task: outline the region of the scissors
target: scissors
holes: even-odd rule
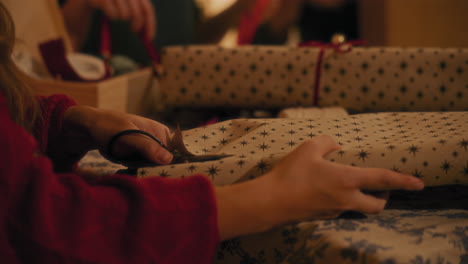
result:
[[[155,166],[156,164],[147,160],[139,153],[123,158],[116,158],[113,152],[113,146],[119,137],[130,134],[141,134],[147,136],[156,142],[174,155],[171,164],[176,164],[196,162],[216,161],[234,155],[224,154],[212,154],[196,155],[187,150],[183,141],[182,131],[178,127],[170,141],[168,147],[158,138],[151,134],[141,130],[124,130],[114,135],[109,142],[107,149],[107,158],[116,163],[129,165],[129,169],[141,167]]]

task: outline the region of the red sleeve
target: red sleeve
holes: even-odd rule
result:
[[[66,172],[72,171],[72,168],[82,156],[68,157],[63,154],[61,140],[62,140],[61,135],[64,113],[70,107],[76,105],[75,101],[64,95],[54,95],[49,97],[40,97],[39,100],[42,113],[42,120],[36,128],[36,133],[40,151],[51,159],[55,167],[55,171]]]
[[[36,143],[26,131],[11,121],[4,98],[0,96],[0,162],[0,263],[7,263],[210,263],[218,240],[215,197],[212,185],[206,177],[200,175],[181,179],[170,179],[155,177],[141,180],[126,176],[118,175],[103,178],[91,185],[74,174],[54,174],[50,160],[43,156],[35,155]]]

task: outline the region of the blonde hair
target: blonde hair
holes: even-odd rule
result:
[[[39,116],[40,110],[37,99],[33,91],[25,82],[25,76],[16,66],[11,57],[15,40],[15,30],[12,18],[5,6],[0,1],[0,91],[6,98],[13,121],[20,125],[31,133],[34,133],[34,128],[40,120]]]

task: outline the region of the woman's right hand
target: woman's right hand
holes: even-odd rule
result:
[[[360,168],[336,163],[326,160],[325,156],[330,153],[342,149],[330,136],[321,136],[305,142],[279,162],[277,166],[265,176],[277,204],[276,217],[282,222],[329,218],[334,218],[349,210],[370,214],[375,214],[380,212],[384,209],[387,198],[364,193],[363,191],[386,191],[398,189],[411,190],[420,190],[425,186],[421,180],[413,176],[401,174],[390,170],[373,168]]]
[[[373,195],[367,194],[362,191],[386,191],[398,189],[411,190],[421,190],[424,186],[423,182],[418,178],[384,169],[354,167],[336,163],[326,160],[326,155],[341,148],[330,136],[320,136],[313,139],[306,141],[285,157],[270,171],[261,177],[238,184],[216,188],[216,194],[218,206],[218,223],[221,240],[243,235],[265,231],[277,225],[306,220],[334,218],[346,211],[358,211],[364,213],[373,214],[381,212],[385,206],[387,198],[383,195]]]
[[[155,37],[156,27],[156,17],[154,8],[150,0],[85,0],[90,8],[102,10],[110,19],[117,20],[122,20],[129,21],[133,30],[139,33],[144,32],[148,39],[152,39]]]

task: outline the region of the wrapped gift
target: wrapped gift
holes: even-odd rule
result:
[[[468,110],[468,49],[408,48],[365,48],[355,47],[344,53],[339,53],[332,49],[327,49],[324,53],[321,69],[318,106],[338,105],[359,111],[445,111],[450,110],[455,111]]]
[[[335,162],[356,166],[385,168],[413,175],[422,179],[427,186],[468,183],[468,114],[464,112],[422,112],[420,113],[385,113],[352,115],[344,117],[321,119],[237,119],[191,130],[184,132],[184,141],[188,150],[195,154],[228,154],[233,155],[219,160],[176,164],[138,169],[138,176],[142,177],[154,175],[169,177],[182,177],[198,173],[209,175],[216,185],[224,185],[246,180],[264,174],[281,158],[286,155],[304,141],[322,134],[330,135],[342,146],[342,150],[330,154],[327,158]]]
[[[318,50],[282,47],[277,46],[267,47],[244,46],[232,49],[212,46],[167,47],[162,55],[162,66],[164,70],[164,75],[161,81],[162,102],[168,105],[178,106],[219,107],[278,107],[298,105],[311,105],[313,98],[314,73],[317,61]]]
[[[339,106],[358,111],[394,111],[409,110],[413,111],[468,110],[467,86],[468,82],[468,49],[412,48],[367,48],[347,46],[338,46],[314,43],[311,47],[245,46],[234,48],[226,48],[211,46],[170,47],[165,50],[162,57],[162,66],[165,73],[161,80],[162,102],[172,106],[272,108],[294,106]]]

